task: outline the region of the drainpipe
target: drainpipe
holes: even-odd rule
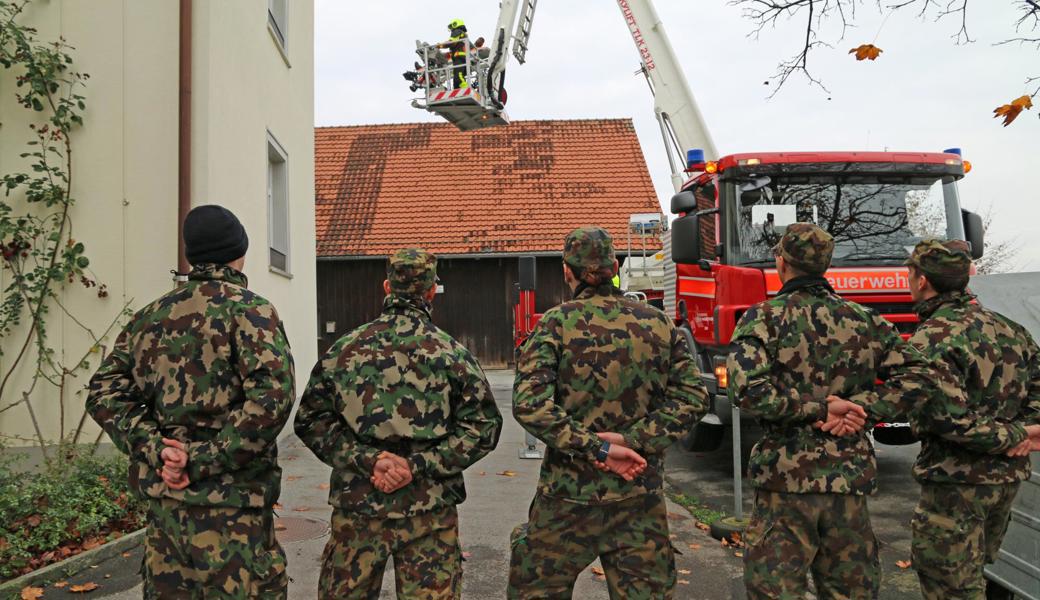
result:
[[[191,207],[191,140],[192,50],[192,0],[180,0],[179,21],[179,104],[178,127],[178,196],[177,219],[177,237],[178,273],[186,273],[191,269],[186,257],[182,233],[184,220]],[[183,276],[179,275],[175,277],[179,281],[185,280]]]

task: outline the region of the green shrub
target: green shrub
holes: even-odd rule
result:
[[[19,470],[10,456],[4,458],[0,448],[0,580],[8,579],[83,549],[88,549],[104,541],[113,532],[137,528],[141,518],[141,506],[127,487],[127,460],[124,456],[109,457],[87,456],[72,458],[60,465],[36,471]]]

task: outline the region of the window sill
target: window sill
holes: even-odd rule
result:
[[[281,276],[291,280],[295,277],[292,274],[279,268],[269,265],[269,272],[274,273]]]
[[[272,24],[268,21],[268,30],[272,40],[283,60],[288,68],[292,68],[288,55],[287,50],[280,40]]]

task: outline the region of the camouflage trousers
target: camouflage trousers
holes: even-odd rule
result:
[[[835,494],[802,494],[774,492],[760,489],[755,492],[755,506],[744,540],[746,545],[744,577],[748,600],[765,599],[801,599],[806,597],[809,589],[808,577],[811,572],[818,600],[877,598],[880,582],[879,545],[872,529],[865,496]]]
[[[144,599],[287,599],[286,555],[274,536],[273,512],[269,509],[189,506],[170,500],[152,501],[149,507],[143,566]]]
[[[968,485],[923,483],[921,497],[912,519],[912,565],[917,572],[924,599],[965,600],[985,599],[986,583],[983,572],[984,566],[995,561],[1007,528],[1014,499],[1020,483],[997,485]]]
[[[582,505],[536,494],[530,509],[529,522],[514,529],[510,542],[512,550],[508,594],[509,600],[570,599],[577,576],[599,556],[612,600],[671,600],[676,581],[674,550],[670,542],[665,501],[661,495],[649,494],[618,502],[602,505]]]
[[[338,509],[332,515],[332,533],[323,553],[318,595],[320,599],[375,600],[379,598],[383,575],[388,559],[393,556],[398,600],[457,600],[461,597],[462,557],[458,539],[458,519],[456,507],[449,507],[401,519],[389,519],[366,517]]]

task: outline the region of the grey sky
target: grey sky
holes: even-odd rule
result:
[[[975,169],[960,183],[964,207],[984,212],[991,204],[995,215],[991,238],[1015,238],[1021,245],[1019,270],[1040,270],[1040,187],[1036,180],[1040,165],[1038,105],[1006,129],[990,116],[993,108],[1027,92],[1025,76],[1040,75],[1040,53],[1027,47],[991,45],[1011,34],[1016,14],[1007,1],[991,1],[969,15],[969,31],[977,42],[958,47],[951,38],[960,24],[954,20],[921,22],[912,12],[899,12],[886,21],[870,4],[859,13],[859,27],[848,32],[844,41],[836,41],[837,31],[825,32],[825,39],[836,42],[833,50],[822,48],[810,57],[811,65],[830,90],[827,94],[796,75],[772,101],[767,99],[773,88],[762,84],[774,71],[778,59],[796,52],[805,27],[800,18],[764,32],[757,42],[746,37],[753,26],[723,0],[656,0],[656,6],[720,153],[792,150],[883,150],[936,151],[960,145]],[[507,74],[508,112],[514,120],[632,117],[660,198],[666,204],[672,193],[667,164],[645,80],[632,74],[638,69],[638,56],[614,0],[542,0],[537,8],[527,65],[512,64]],[[490,36],[499,11],[496,0],[458,0],[436,3],[409,0],[368,4],[344,0],[316,0],[316,125],[435,121],[437,117],[410,107],[411,94],[401,75],[414,61],[414,40],[439,41],[446,37],[448,20],[463,17],[472,37]],[[885,50],[877,62],[856,62],[846,51],[872,41]]]

